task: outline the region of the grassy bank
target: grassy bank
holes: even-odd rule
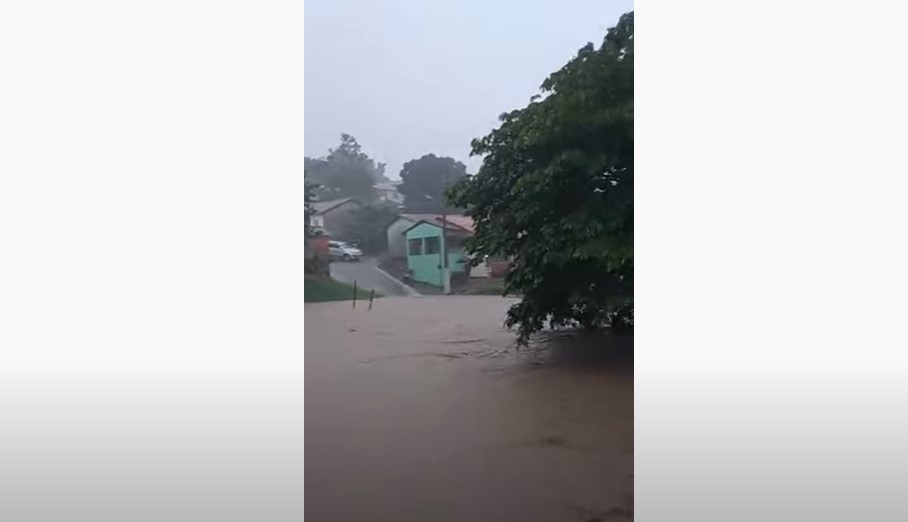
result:
[[[347,300],[353,300],[353,286],[336,281],[328,277],[306,275],[304,283],[304,302],[321,302]],[[357,291],[357,299],[368,300],[370,291],[359,288]],[[374,297],[382,297],[377,292]]]

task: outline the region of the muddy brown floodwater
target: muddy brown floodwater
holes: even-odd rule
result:
[[[361,301],[354,310],[349,302],[305,304],[305,513],[307,522],[583,521],[629,520],[633,518],[633,378],[632,339],[589,338],[579,335],[551,335],[517,351],[512,334],[501,327],[510,300],[492,297],[379,298],[371,311]]]

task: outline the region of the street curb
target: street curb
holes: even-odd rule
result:
[[[376,264],[375,267],[378,271],[398,284],[407,292],[408,296],[413,297],[419,297],[423,294],[421,294],[413,288],[384,270]]]

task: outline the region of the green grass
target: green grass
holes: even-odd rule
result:
[[[306,275],[304,282],[304,302],[321,302],[351,300],[353,299],[353,286],[333,280],[327,277]],[[357,291],[357,300],[369,300],[370,291],[360,288]],[[382,297],[376,291],[375,297]]]

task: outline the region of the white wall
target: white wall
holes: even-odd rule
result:
[[[472,278],[483,278],[490,277],[489,269],[485,261],[484,261],[471,268],[469,276]]]
[[[399,218],[387,228],[387,236],[388,254],[393,257],[406,257],[406,239],[403,232],[415,223],[405,218]]]
[[[400,204],[403,203],[403,197],[400,193],[395,190],[383,190],[379,192],[379,199],[382,201]]]

